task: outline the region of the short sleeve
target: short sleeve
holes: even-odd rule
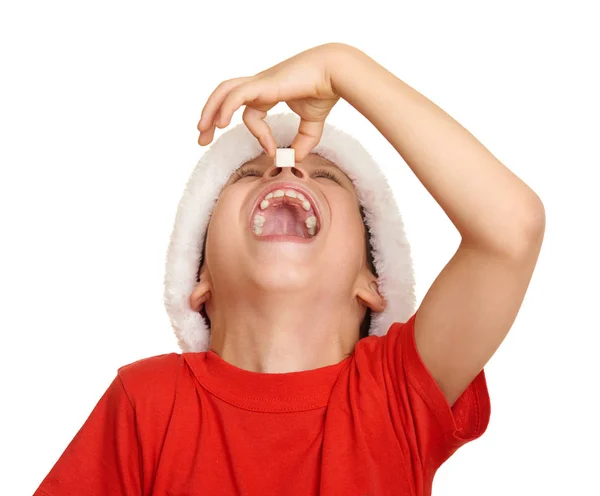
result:
[[[38,488],[33,496],[70,496],[74,495],[99,496],[137,496],[141,495],[140,468],[140,451],[137,440],[135,414],[120,377],[118,374],[103,395],[87,419]]]
[[[486,430],[490,416],[490,401],[483,368],[451,407],[439,386],[423,362],[417,350],[414,332],[416,313],[405,323],[394,323],[383,338],[383,359],[389,400],[402,420],[403,429],[408,430],[408,434],[414,441],[425,476],[433,476],[438,467],[453,454],[461,446],[481,436]]]

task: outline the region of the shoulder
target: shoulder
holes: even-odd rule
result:
[[[405,370],[406,358],[412,356],[410,346],[412,342],[414,317],[410,317],[406,322],[393,321],[385,333],[378,335],[371,335],[358,340],[354,350],[354,363],[363,379],[369,377],[376,382],[377,387],[390,387],[392,381],[398,384],[406,380]]]
[[[184,361],[181,354],[173,352],[144,358],[124,365],[118,368],[117,374],[130,398],[131,402],[135,405],[149,396],[156,397],[168,397],[175,394],[178,378],[184,365]]]
[[[157,355],[137,360],[119,367],[118,371],[119,375],[125,375],[134,379],[136,376],[159,375],[165,372],[175,370],[184,362],[181,354],[172,352],[165,354]]]
[[[363,338],[358,341],[355,347],[355,353],[359,359],[371,361],[377,357],[381,359],[386,357],[384,355],[392,348],[407,345],[403,341],[407,340],[413,330],[412,324],[414,320],[412,316],[407,322],[392,322],[388,329],[385,333],[378,335],[371,335]]]

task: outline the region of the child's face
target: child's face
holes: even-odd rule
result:
[[[205,259],[201,272],[201,283],[209,279],[210,289],[231,296],[237,292],[260,291],[277,291],[281,292],[308,291],[341,294],[340,298],[352,298],[356,286],[374,278],[367,266],[365,242],[365,228],[360,214],[358,201],[352,182],[337,166],[316,154],[311,153],[294,168],[275,168],[271,157],[263,154],[248,162],[238,169],[224,186],[213,211],[207,233]],[[297,210],[301,219],[309,214],[317,217],[317,233],[313,236],[307,235],[304,242],[268,241],[253,228],[253,220],[257,213],[268,217],[267,222],[272,222],[269,212],[260,208],[263,192],[282,181],[308,193],[317,204],[308,211]],[[323,169],[333,175],[337,180],[322,176]],[[286,191],[286,187],[276,188]]]

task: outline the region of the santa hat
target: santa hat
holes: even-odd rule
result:
[[[202,156],[188,181],[178,207],[166,259],[164,302],[179,345],[183,352],[200,352],[209,350],[210,335],[208,327],[200,313],[190,308],[189,298],[197,283],[197,276],[201,261],[204,238],[212,212],[222,188],[234,171],[246,162],[264,153],[264,149],[242,122],[222,134]],[[312,151],[337,165],[353,182],[358,199],[364,210],[366,228],[370,231],[371,251],[378,278],[378,290],[387,303],[383,312],[372,312],[369,335],[384,336],[393,322],[406,322],[415,311],[414,274],[409,244],[406,237],[402,218],[392,192],[381,169],[361,144],[354,137],[326,122],[320,142]],[[266,119],[278,148],[289,147],[298,132],[299,118],[294,112],[267,115]]]

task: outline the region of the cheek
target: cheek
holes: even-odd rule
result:
[[[360,258],[364,249],[364,242],[365,236],[364,225],[358,209],[354,203],[349,203],[346,201],[342,208],[337,208],[332,213],[332,230],[331,235],[333,239],[331,244],[334,245],[336,250],[341,250],[338,255],[343,257],[345,260]]]
[[[364,237],[364,228],[360,217],[347,216],[345,217],[340,217],[339,222],[335,224],[334,231],[336,237],[344,242],[344,244],[351,246],[359,246]]]
[[[228,229],[230,231],[234,230],[239,222],[240,218],[243,199],[243,194],[233,188],[222,193],[216,203],[211,217],[211,221],[215,220],[219,228]],[[235,228],[233,224],[236,224]]]
[[[229,252],[240,242],[236,240],[241,236],[240,214],[241,202],[233,195],[222,195],[217,202],[213,210],[208,228],[207,251],[212,252],[213,259],[231,256]]]

